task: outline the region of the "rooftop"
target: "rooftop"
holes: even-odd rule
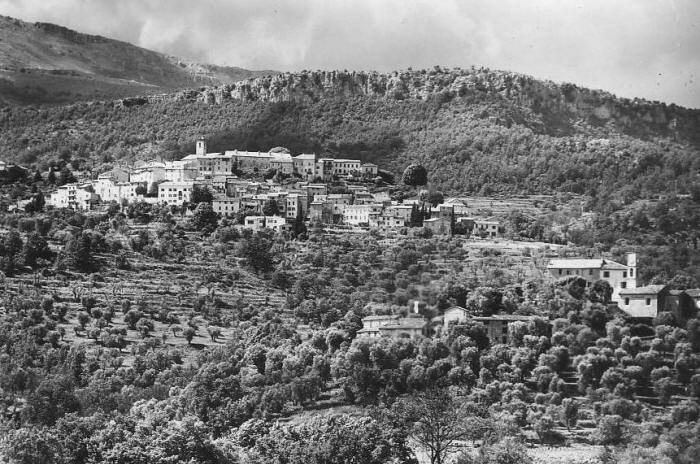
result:
[[[667,287],[664,285],[650,285],[648,286],[628,289],[624,289],[620,290],[619,295],[657,295]]]
[[[536,316],[512,315],[496,315],[492,316],[488,316],[474,317],[473,319],[477,321],[483,322],[494,321],[510,321],[508,322],[517,321],[528,321],[533,320]]]
[[[399,315],[389,314],[387,315],[372,315],[362,318],[362,321],[374,321],[378,320],[395,319],[399,319]]]
[[[380,330],[390,330],[413,329],[423,329],[427,325],[427,321],[422,318],[401,318],[396,321],[396,323],[387,324],[380,327]]]
[[[575,258],[571,259],[552,259],[547,266],[547,269],[598,269],[621,270],[625,270],[629,267],[616,262],[599,258],[595,259],[588,259]]]
[[[685,290],[686,294],[693,298],[699,298],[700,296],[700,288],[696,289],[689,289]]]

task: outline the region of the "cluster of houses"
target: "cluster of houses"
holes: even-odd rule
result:
[[[607,259],[551,259],[546,268],[546,274],[549,281],[555,282],[576,277],[583,279],[588,289],[600,280],[607,282],[612,290],[611,300],[624,317],[630,321],[650,323],[660,314],[667,313],[682,323],[695,316],[700,309],[700,289],[674,290],[665,285],[637,286],[637,265],[635,253],[628,253],[626,265]],[[499,314],[486,317],[476,316],[463,307],[454,306],[446,310],[443,315],[436,317],[429,321],[418,314],[418,303],[414,303],[414,312],[405,317],[392,314],[368,316],[362,319],[363,328],[358,331],[358,336],[370,338],[385,337],[398,338],[419,338],[447,330],[453,325],[463,324],[470,320],[483,323],[488,337],[493,344],[507,343],[509,324],[516,322],[528,323],[535,320],[535,316],[508,314]]]
[[[300,218],[316,223],[383,229],[393,229],[415,224],[416,209],[423,208],[423,203],[417,200],[400,203],[391,200],[387,191],[369,191],[378,173],[377,165],[353,159],[320,158],[313,154],[292,155],[283,151],[255,152],[233,150],[222,153],[207,153],[206,139],[201,138],[196,141],[196,152],[177,161],[156,161],[142,162],[130,167],[117,167],[89,182],[68,184],[60,187],[48,197],[47,206],[87,210],[114,202],[121,204],[143,202],[179,207],[190,203],[192,192],[197,188],[206,188],[214,194],[212,209],[222,217],[245,213],[243,226],[252,229],[266,228],[280,230],[291,227],[291,222]],[[451,234],[458,223],[466,232],[485,237],[499,236],[499,222],[491,218],[482,219],[470,217],[467,207],[460,200],[452,200],[420,212],[423,227],[436,234]],[[270,180],[257,182],[239,177],[239,173],[267,173],[271,169],[297,181],[281,184]],[[329,181],[336,183],[336,188],[329,188]]]

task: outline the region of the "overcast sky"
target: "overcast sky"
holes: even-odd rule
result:
[[[120,39],[151,49],[203,62],[248,68],[293,71],[305,69],[392,70],[441,66],[479,66],[521,72],[539,77],[607,90],[624,97],[642,97],[700,109],[700,0],[271,0],[0,0],[0,13],[29,21],[49,21],[84,32]]]

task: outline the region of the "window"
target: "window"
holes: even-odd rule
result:
[[[629,305],[630,300],[628,299],[630,298],[625,298],[624,302],[625,300],[625,303],[623,304],[628,305]]]
[[[646,305],[649,306],[651,305],[651,298],[646,298]]]
[[[610,277],[610,275],[609,271],[604,271],[603,273],[603,277],[608,278]]]
[[[627,288],[627,282],[623,281],[622,283],[621,281],[621,288]]]
[[[630,277],[634,277],[634,269],[630,269],[629,272]]]
[[[627,272],[625,271],[623,271],[623,278],[626,278],[627,276]]]
[[[589,275],[593,275],[593,270],[591,269],[589,269]]]

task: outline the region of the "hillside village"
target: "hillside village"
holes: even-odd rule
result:
[[[511,2],[507,10],[493,2],[311,2],[173,1],[65,2],[0,2],[0,464],[699,464],[700,455],[700,94],[693,92],[700,8],[692,2],[646,2],[574,7]]]
[[[206,139],[198,138],[195,152],[177,161],[145,161],[132,166],[117,167],[98,175],[96,179],[66,184],[47,194],[46,206],[87,211],[104,209],[115,203],[122,206],[140,202],[169,206],[173,213],[191,214],[192,192],[206,190],[212,194],[211,205],[214,212],[221,217],[238,217],[242,227],[252,229],[266,228],[281,232],[290,230],[294,221],[304,221],[310,224],[332,224],[361,229],[397,230],[409,226],[421,226],[433,233],[451,235],[457,229],[464,234],[493,238],[499,236],[499,222],[491,218],[473,218],[469,209],[461,200],[453,199],[426,207],[424,202],[417,200],[396,201],[391,199],[386,188],[377,187],[383,184],[376,164],[350,159],[321,158],[313,154],[292,155],[285,150],[265,152],[229,151],[222,153],[208,153]],[[267,180],[250,180],[253,176]]]
[[[211,205],[211,210],[221,219],[233,219],[239,228],[253,231],[266,229],[279,233],[288,233],[298,224],[343,232],[365,233],[373,230],[399,237],[407,227],[418,227],[428,236],[449,236],[456,234],[478,238],[495,239],[502,236],[502,226],[495,217],[473,217],[474,206],[458,198],[442,199],[434,204],[422,199],[392,199],[388,186],[377,165],[354,159],[325,158],[303,153],[293,156],[283,147],[262,152],[232,150],[221,153],[208,153],[206,139],[200,136],[196,142],[196,152],[175,161],[144,161],[131,166],[118,166],[98,175],[96,179],[85,179],[63,185],[47,193],[46,206],[56,208],[66,208],[87,212],[105,211],[113,205],[123,208],[140,203],[165,206],[177,217],[188,218],[200,202]],[[548,281],[555,282],[581,278],[588,290],[598,281],[606,282],[612,290],[608,301],[630,321],[649,324],[662,312],[672,312],[684,320],[696,312],[700,301],[700,289],[671,290],[665,285],[637,286],[636,253],[629,253],[625,264],[606,259],[576,258],[551,259],[544,270]],[[371,338],[381,336],[419,338],[447,331],[450,325],[472,320],[484,323],[493,344],[506,341],[509,323],[534,321],[534,316],[498,315],[476,317],[463,307],[453,307],[430,321],[419,316],[417,301],[413,312],[404,317],[376,314],[364,318],[358,336]]]

